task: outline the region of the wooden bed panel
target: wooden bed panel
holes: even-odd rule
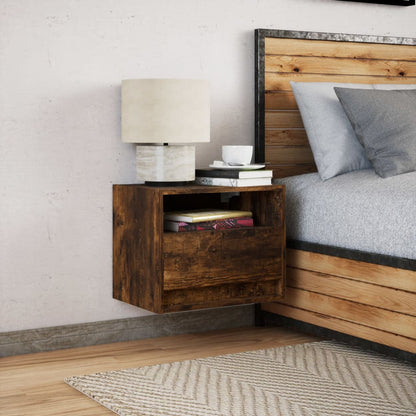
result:
[[[371,305],[362,304],[357,301],[350,301],[338,297],[328,296],[321,293],[313,292],[301,289],[296,289],[288,287],[286,293],[285,299],[279,303],[294,307],[298,307],[302,309],[348,321],[391,333],[409,337],[416,341],[416,317],[370,306]]]
[[[416,353],[416,271],[401,269],[299,250],[289,249],[287,256],[287,286],[285,298],[279,303],[262,304],[262,310],[279,314],[294,319],[331,329],[410,352]]]
[[[416,40],[407,38],[385,38],[368,36],[264,30],[258,30],[256,37],[256,162],[266,161],[274,172],[274,177],[283,177],[316,171],[306,134],[289,81],[308,82],[333,82],[370,83],[416,84]],[[416,354],[416,271],[391,267],[302,250],[289,249],[287,255],[287,271],[288,285],[286,297],[279,303],[262,303],[262,310],[365,339]]]
[[[324,315],[298,308],[276,303],[262,304],[262,310],[291,318],[297,320],[315,325],[335,331],[350,335],[367,340],[412,353],[416,354],[416,340],[403,336],[391,333],[364,325],[337,318],[330,315]]]
[[[279,303],[262,303],[262,310],[345,333],[406,351],[416,353],[416,271],[399,269],[387,266],[378,265],[299,250],[289,249],[287,257],[287,286],[285,298]]]
[[[357,281],[388,287],[402,291],[416,293],[416,271],[409,270],[343,258],[302,250],[288,249],[287,254],[287,265],[294,268],[313,271],[330,275],[342,277]],[[416,303],[414,305],[415,310],[416,312]]]
[[[293,268],[287,268],[288,287],[301,290],[320,293],[326,296],[333,297],[370,306],[400,313],[411,316],[415,316],[416,293],[402,291],[389,287],[382,286],[370,283],[366,283],[346,278],[299,269]],[[416,335],[416,321],[415,323],[414,330]]]
[[[259,75],[264,77],[264,91],[259,92],[263,95],[264,109],[263,120],[258,121],[264,124],[264,159],[274,171],[274,177],[281,177],[316,171],[309,145],[300,115],[290,85],[290,81],[307,82],[393,83],[416,83],[416,54],[414,46],[408,45],[386,44],[359,42],[277,38],[266,36],[264,40],[263,73]],[[286,160],[285,155],[290,155]]]

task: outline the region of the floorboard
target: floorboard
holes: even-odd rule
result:
[[[71,349],[0,358],[0,413],[5,416],[48,415],[60,416],[66,415],[89,416],[113,415],[115,414],[75,390],[64,383],[64,377],[100,372],[210,356],[315,341],[317,338],[306,335],[298,331],[281,327],[262,328],[251,327],[194,334],[181,335]]]

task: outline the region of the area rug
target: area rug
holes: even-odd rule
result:
[[[121,416],[244,416],[248,415],[265,416],[294,416],[365,415],[407,416],[416,415],[416,367],[394,359],[330,341],[323,341],[226,355],[81,376],[71,377],[65,380],[71,386]]]

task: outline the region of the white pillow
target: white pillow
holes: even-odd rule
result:
[[[351,124],[345,112],[334,91],[334,87],[368,89],[414,89],[416,85],[379,84],[334,83],[304,83],[290,81],[302,118],[320,177],[325,180],[344,173],[355,170],[368,169],[372,167],[365,155],[365,150],[358,140]]]

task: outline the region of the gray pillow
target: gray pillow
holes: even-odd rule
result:
[[[358,141],[351,125],[334,91],[335,86],[343,87],[360,88],[361,84],[321,83],[306,83],[290,82],[297,102],[319,174],[323,181],[343,173],[355,170],[371,168],[371,165],[365,156],[365,152],[362,146]],[[371,86],[364,86],[370,89]]]
[[[408,90],[392,90],[388,91],[344,88],[335,87],[335,91],[353,127],[357,137],[365,148],[366,154],[378,175],[384,178],[416,170],[416,89]]]
[[[342,87],[366,89],[398,89],[397,84],[356,84],[352,83],[290,82],[291,86],[295,96],[302,118],[320,177],[324,180],[350,171],[371,168],[370,164],[365,155],[365,150],[356,138],[354,131],[334,91],[334,87]],[[400,89],[415,88],[415,85],[402,85]]]

